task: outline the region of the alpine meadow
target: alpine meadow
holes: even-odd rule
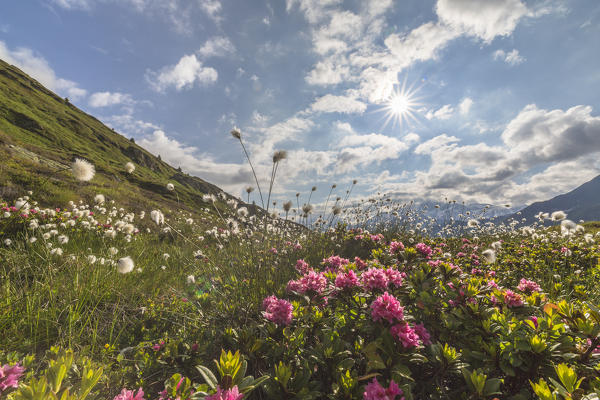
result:
[[[37,0],[0,3],[0,400],[295,400],[348,399],[379,400],[600,400],[600,72],[600,3],[594,0]]]

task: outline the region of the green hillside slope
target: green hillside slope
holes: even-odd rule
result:
[[[62,99],[17,68],[0,60],[0,197],[8,200],[22,195],[27,190],[35,190],[37,199],[43,202],[55,204],[82,198],[89,199],[99,192],[121,204],[134,208],[148,208],[154,206],[183,208],[192,211],[204,204],[200,198],[206,193],[216,194],[221,191],[218,187],[200,179],[181,172],[162,161],[128,139],[117,133],[70,103],[67,99]],[[82,183],[75,180],[68,170],[64,170],[77,157],[84,158],[94,164],[97,174],[91,182]],[[137,167],[132,175],[124,171],[124,164],[130,160]],[[171,193],[165,188],[168,182],[175,183],[176,191]]]

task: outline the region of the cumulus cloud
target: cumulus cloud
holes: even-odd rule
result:
[[[219,36],[208,39],[198,51],[199,55],[205,58],[212,57],[222,57],[231,54],[235,53],[236,49],[232,42],[226,37],[222,36]]]
[[[118,105],[122,104],[127,105],[133,104],[134,101],[130,95],[118,92],[107,92],[98,92],[91,94],[88,100],[88,104],[92,107],[104,107]]]
[[[366,110],[367,106],[364,102],[359,101],[354,98],[345,96],[337,96],[329,94],[318,98],[314,102],[310,107],[313,112],[320,112],[331,113],[333,112],[350,114],[357,113],[361,114]]]
[[[473,104],[473,100],[471,98],[467,97],[461,101],[461,102],[458,107],[461,115],[464,115],[468,114]]]
[[[200,6],[204,13],[215,22],[217,23],[221,22],[223,18],[220,14],[222,10],[222,6],[219,0],[203,0],[200,2]]]
[[[433,119],[447,120],[448,119],[452,116],[454,112],[454,108],[449,104],[447,104],[436,110],[429,110],[425,115],[426,118],[430,120]]]
[[[146,78],[154,90],[162,92],[168,88],[173,87],[177,90],[188,89],[192,88],[196,83],[199,85],[208,85],[217,81],[218,77],[217,71],[213,68],[203,66],[202,62],[198,60],[195,55],[184,55],[176,65],[165,67],[158,72],[151,71],[147,71]]]
[[[500,60],[512,66],[517,65],[522,63],[527,59],[520,55],[518,50],[514,49],[508,53],[503,50],[499,49],[493,53],[494,60]]]
[[[55,72],[50,66],[46,59],[29,48],[19,47],[12,50],[8,48],[4,42],[0,40],[0,58],[6,62],[16,66],[37,80],[43,85],[50,89],[77,101],[87,95],[87,90],[80,88],[76,82],[57,77]]]
[[[449,136],[445,134],[440,135],[435,137],[419,145],[415,150],[415,154],[431,154],[435,150],[439,148],[448,146],[461,140],[454,136]]]
[[[436,7],[437,14],[441,22],[453,28],[457,31],[468,35],[477,37],[486,42],[491,42],[496,36],[508,36],[514,31],[520,19],[527,15],[528,11],[527,7],[519,0],[499,0],[491,1],[469,0],[438,0]]]

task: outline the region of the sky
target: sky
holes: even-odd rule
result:
[[[239,142],[229,132],[238,126],[266,198],[274,151],[287,150],[287,158],[279,163],[272,196],[279,204],[300,194],[300,202],[306,202],[313,186],[312,202],[323,202],[335,183],[332,196],[344,196],[356,179],[352,199],[386,192],[399,199],[426,199],[521,205],[562,194],[600,174],[600,2],[594,0],[201,0],[5,0],[0,3],[0,58],[17,66],[54,91],[167,162],[245,199],[245,188],[256,184]],[[260,201],[256,190],[250,199]]]

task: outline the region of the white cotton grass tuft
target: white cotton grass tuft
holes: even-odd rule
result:
[[[124,167],[126,172],[129,174],[133,173],[135,169],[135,165],[131,162],[127,162]]]
[[[245,207],[240,207],[237,211],[238,216],[243,217],[247,217],[249,213],[247,208]]]
[[[479,221],[478,221],[475,219],[469,219],[467,223],[467,226],[470,228],[475,228],[479,226]]]
[[[94,198],[94,202],[99,205],[104,203],[105,201],[105,196],[102,194],[97,194]]]
[[[496,260],[496,252],[492,249],[487,249],[482,252],[482,258],[488,263],[494,263]]]
[[[168,189],[166,190],[173,191],[175,189],[174,185],[171,183],[167,183],[166,188]]]
[[[561,211],[556,211],[551,214],[551,219],[554,221],[560,221],[564,220],[567,216],[567,215],[565,212]]]
[[[73,162],[71,166],[71,170],[75,178],[80,181],[89,181],[93,178],[95,174],[95,170],[94,165],[84,159],[76,158],[74,162]]]
[[[497,251],[501,249],[502,243],[501,241],[498,241],[491,243],[491,245],[490,245],[493,250]]]
[[[120,258],[117,263],[117,271],[122,274],[130,273],[134,268],[134,263],[132,259],[128,256],[126,257]]]
[[[159,210],[152,210],[150,214],[151,219],[158,225],[160,225],[164,223],[164,217],[163,213]]]

